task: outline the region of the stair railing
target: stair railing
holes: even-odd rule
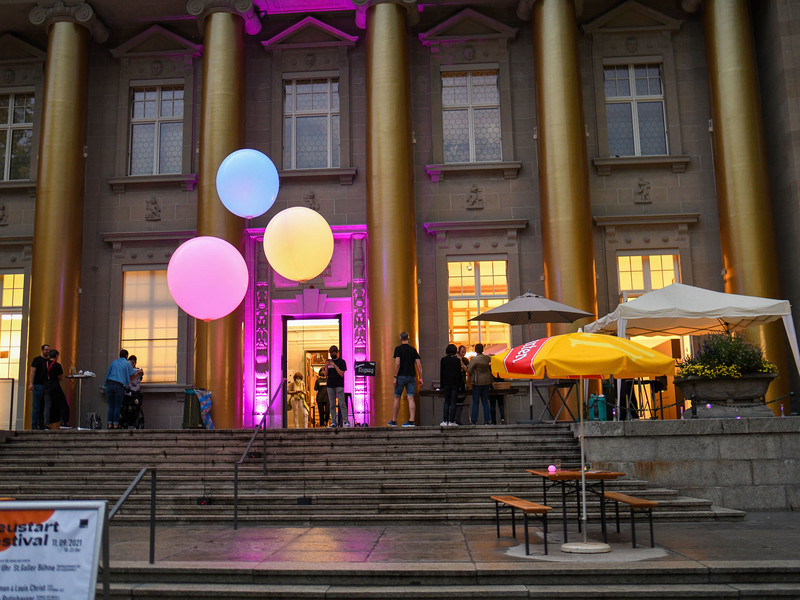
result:
[[[104,520],[103,531],[103,594],[104,600],[109,600],[110,596],[109,588],[110,584],[110,574],[109,523],[119,510],[142,479],[149,469],[151,475],[150,496],[150,529],[149,552],[149,563],[154,565],[155,529],[156,495],[156,482],[157,470],[154,468],[150,469],[143,467],[114,506],[108,513],[108,517]]]
[[[271,409],[274,402],[279,395],[283,396],[287,382],[283,381],[281,386],[278,387],[270,400],[269,404],[260,421],[255,427],[252,435],[245,449],[240,458],[234,465],[234,477],[233,526],[234,530],[238,530],[238,499],[239,477],[239,466],[243,464],[248,458],[251,458],[251,449],[259,432],[263,433],[262,438],[263,445],[261,454],[262,462],[262,473],[265,477],[267,473],[267,447],[266,424],[267,416],[271,414]]]

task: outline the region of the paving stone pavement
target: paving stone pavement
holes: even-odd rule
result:
[[[637,549],[631,548],[628,524],[617,535],[611,522],[609,534],[611,553],[587,555],[561,553],[561,529],[549,533],[550,555],[544,557],[539,526],[531,526],[531,556],[525,556],[522,523],[518,520],[517,539],[511,538],[510,520],[501,521],[501,537],[497,539],[495,525],[387,526],[317,526],[261,527],[249,525],[234,530],[232,525],[160,527],[156,529],[155,562],[298,563],[364,563],[406,563],[410,565],[430,563],[471,563],[477,565],[555,562],[586,564],[602,568],[602,564],[643,561],[800,561],[800,512],[750,513],[742,522],[671,522],[655,524],[655,549],[650,548],[646,521],[637,522]],[[147,561],[149,553],[149,527],[111,524],[110,531],[110,557],[112,566],[119,561]],[[589,524],[588,536],[589,541],[600,541],[600,525]],[[580,541],[583,536],[570,529],[570,541]]]

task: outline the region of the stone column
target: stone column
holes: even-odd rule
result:
[[[777,271],[768,173],[753,35],[750,20],[750,3],[746,0],[706,0],[702,4],[713,128],[714,163],[726,292],[740,294],[777,298],[781,295]],[[771,385],[767,400],[784,395],[789,391],[789,370],[794,368],[787,359],[785,334],[779,321],[760,328],[754,328],[753,337],[763,345],[770,360],[776,363],[782,376]],[[775,415],[780,413],[779,402],[770,405]]]
[[[186,11],[197,17],[204,32],[204,42],[199,150],[197,210],[197,235],[218,237],[227,241],[243,252],[245,220],[227,211],[216,193],[216,172],[223,159],[232,152],[244,146],[245,27],[248,33],[256,33],[261,27],[254,18],[251,1],[189,0]],[[212,418],[217,428],[241,428],[243,421],[242,409],[243,337],[244,307],[240,306],[228,316],[211,322],[196,321],[195,350],[195,386],[212,391]]]
[[[27,357],[31,359],[40,354],[40,346],[45,343],[60,351],[60,361],[67,369],[76,364],[78,333],[84,194],[88,52],[89,37],[92,33],[101,42],[107,38],[107,31],[96,19],[91,7],[85,4],[66,7],[56,2],[40,2],[29,14],[30,22],[48,28],[48,42],[45,72],[44,98],[35,100],[42,105],[35,209]],[[31,425],[32,401],[29,391],[25,397],[24,426],[28,429]],[[72,423],[79,424],[81,415],[74,414]]]
[[[549,298],[596,314],[596,289],[585,126],[583,112],[575,3],[562,0],[534,0],[533,12],[534,51],[538,121],[538,155],[545,294]],[[548,324],[548,332],[554,334],[578,330],[575,324]]]
[[[367,177],[367,287],[369,302],[369,337],[370,359],[377,363],[373,392],[374,404],[372,424],[383,425],[392,417],[394,363],[393,350],[399,343],[399,332],[408,331],[412,345],[419,348],[418,325],[418,293],[416,275],[416,230],[413,170],[408,32],[407,27],[416,10],[414,3],[405,1],[383,2],[372,0],[354,0],[360,15],[366,18]],[[407,406],[402,404],[400,420],[408,420]]]

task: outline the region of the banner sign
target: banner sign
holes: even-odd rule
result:
[[[375,376],[376,370],[376,363],[373,361],[355,361],[354,366],[354,372],[356,376]]]
[[[25,502],[9,501],[0,503],[0,598],[8,600],[94,600],[104,520],[106,513],[106,503],[102,501],[81,501]]]

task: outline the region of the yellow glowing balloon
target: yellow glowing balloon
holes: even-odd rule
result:
[[[329,264],[333,253],[334,243],[332,231],[325,218],[315,211],[304,207],[291,207],[280,212],[272,218],[265,230],[263,246],[266,258],[274,270],[286,279],[297,281],[307,281],[319,275]]]

